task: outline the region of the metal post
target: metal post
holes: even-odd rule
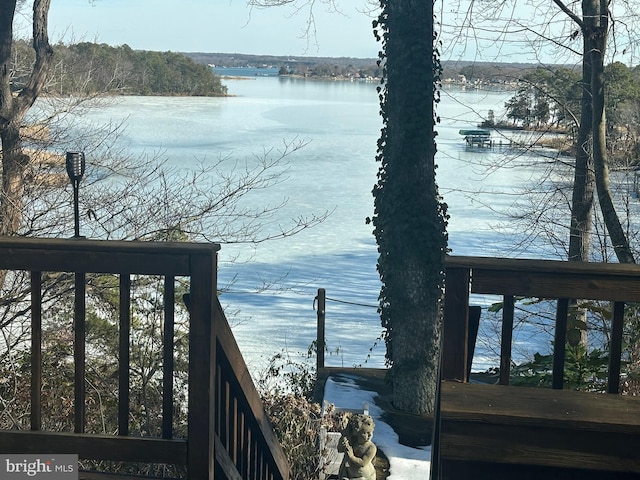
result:
[[[73,200],[74,204],[74,238],[80,238],[79,221],[79,180],[75,180],[71,183],[73,183],[73,192],[74,196]]]
[[[316,342],[317,352],[317,357],[316,372],[319,372],[320,369],[324,367],[325,339],[325,320],[326,298],[326,292],[324,288],[319,288],[317,295],[318,306],[317,309],[317,338]]]

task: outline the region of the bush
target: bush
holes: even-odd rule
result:
[[[339,431],[338,420],[332,414],[332,406],[324,413],[320,404],[312,401],[313,392],[317,376],[314,367],[307,362],[311,357],[312,349],[305,355],[300,355],[300,360],[295,360],[286,352],[278,353],[271,358],[267,369],[257,383],[260,390],[265,411],[271,422],[290,466],[292,480],[310,480],[317,479],[321,470],[319,446],[320,432],[323,427],[330,431]]]
[[[582,345],[572,346],[568,345],[565,351],[564,389],[604,392],[606,388],[606,384],[608,364],[608,353],[598,349],[594,349],[590,352]],[[536,353],[533,360],[516,366],[511,371],[511,385],[543,387],[551,387],[552,377],[553,355],[543,355]]]
[[[319,470],[319,459],[318,444],[322,417],[320,405],[292,394],[276,394],[266,393],[262,395],[265,410],[270,419],[291,468],[291,480],[309,480],[318,478]]]

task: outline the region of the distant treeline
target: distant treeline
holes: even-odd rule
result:
[[[357,72],[360,76],[373,77],[381,77],[382,69],[376,58],[289,56],[262,55],[231,53],[184,52],[184,54],[198,63],[230,67],[275,67],[280,69],[281,73],[297,74],[309,77],[353,77]],[[459,81],[461,77],[465,77],[468,82],[487,83],[507,83],[516,82],[524,72],[537,69],[538,65],[519,63],[498,63],[443,60],[442,80],[446,82]]]
[[[361,77],[359,78],[378,77],[382,76],[382,67],[378,65],[376,59],[367,59],[348,57],[328,57],[284,56],[264,55],[191,52],[187,52],[184,54],[199,63],[213,65],[221,67],[250,67],[254,68],[267,67],[278,68],[281,74],[323,78],[341,77],[346,78]]]
[[[131,49],[128,45],[114,47],[104,44],[85,42],[72,45],[54,45],[54,62],[45,94],[60,95],[94,94],[104,92],[126,95],[225,96],[228,90],[206,65],[199,64],[182,54],[170,52],[139,51]],[[23,88],[35,56],[28,41],[19,41],[14,44],[14,60],[12,85],[15,90]]]

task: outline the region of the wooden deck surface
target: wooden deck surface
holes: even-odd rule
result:
[[[523,425],[554,425],[561,420],[565,426],[573,428],[604,428],[616,432],[637,432],[640,425],[640,399],[628,396],[581,392],[543,388],[511,387],[498,385],[466,384],[451,382],[443,382],[442,395],[446,398],[445,407],[448,418],[481,421],[489,416],[493,423],[515,423]]]
[[[489,470],[497,465],[542,467],[556,469],[576,469],[597,471],[595,478],[640,478],[640,399],[610,394],[601,394],[534,388],[449,382],[444,381],[441,390],[441,418],[440,447],[442,478],[461,478],[466,466],[475,472],[477,478],[483,478],[478,469],[484,465]],[[574,476],[567,475],[552,478],[592,478],[581,474]],[[510,475],[518,474],[516,470],[511,469]]]

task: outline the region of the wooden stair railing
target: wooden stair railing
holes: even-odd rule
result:
[[[640,478],[640,399],[619,395],[624,313],[625,303],[640,302],[640,266],[517,259],[466,257],[449,257],[446,261],[445,302],[439,388],[432,451],[432,479],[437,480],[460,478],[493,479],[566,478],[585,479]],[[570,302],[575,300],[594,300],[612,302],[612,313],[606,394],[563,391],[566,336]],[[517,296],[557,300],[551,389],[509,386],[514,305]],[[469,294],[502,295],[503,305],[499,385],[469,384]]]
[[[232,333],[220,303],[216,298],[213,314],[212,333],[214,340],[214,350],[212,363],[215,367],[215,380],[213,404],[215,414],[214,419],[216,471],[220,471],[222,478],[239,479],[288,479],[289,469],[286,459],[265,413],[258,393]],[[191,294],[185,300],[190,311],[192,307]]]
[[[240,479],[271,480],[288,479],[289,469],[281,449],[276,440],[217,298],[217,244],[173,243],[46,239],[2,237],[0,241],[0,270],[18,270],[30,272],[31,368],[30,430],[0,430],[0,451],[4,454],[77,454],[81,459],[185,465],[189,479]],[[155,275],[163,277],[164,300],[162,437],[134,437],[129,431],[129,364],[131,283],[131,275]],[[118,435],[95,435],[85,433],[85,336],[86,310],[85,287],[87,274],[114,274],[118,276],[120,301],[119,318]],[[51,432],[42,430],[42,277],[45,272],[70,272],[75,276],[74,325],[74,432]],[[188,423],[187,438],[176,438],[173,429],[174,390],[173,381],[175,286],[176,277],[190,277],[189,312]]]

